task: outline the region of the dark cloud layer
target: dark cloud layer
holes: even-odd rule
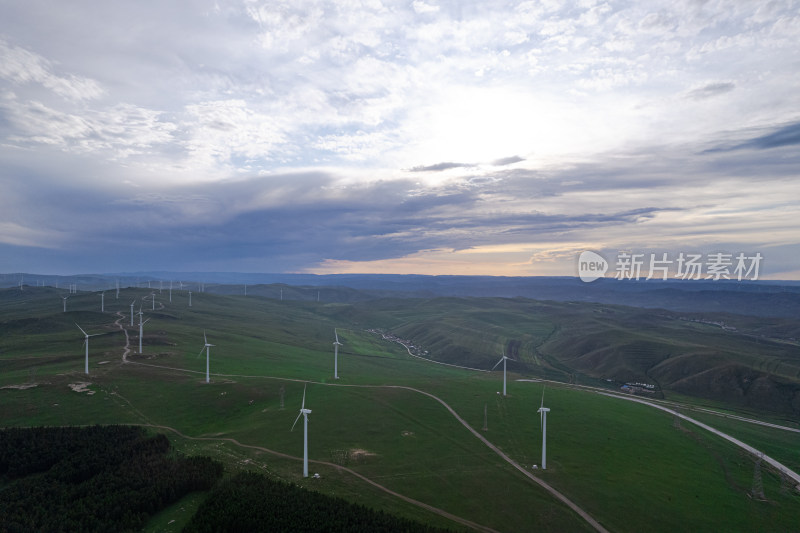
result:
[[[758,137],[740,145],[741,148],[749,147],[763,149],[767,149],[795,145],[800,144],[800,123],[795,123],[779,129],[769,134]]]
[[[451,169],[458,168],[466,168],[473,167],[474,165],[465,163],[445,162],[435,164],[426,166],[415,166],[410,169],[411,172],[438,172]]]
[[[719,82],[715,83],[711,83],[699,88],[693,90],[688,93],[688,98],[701,100],[713,97],[733,91],[736,87],[734,83],[728,82]]]
[[[706,150],[702,153],[727,152],[741,150],[766,150],[791,146],[800,144],[800,122],[772,129],[770,133],[762,134],[751,138],[742,142],[718,144],[712,148]]]
[[[499,166],[504,166],[524,161],[526,159],[515,155],[513,156],[502,158],[492,161],[492,165]]]

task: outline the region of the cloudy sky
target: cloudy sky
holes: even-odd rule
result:
[[[84,2],[0,0],[0,272],[74,273],[154,270],[329,273],[352,272],[523,275],[576,275],[577,254],[592,249],[611,260],[621,252],[762,254],[761,277],[800,279],[800,1],[534,1],[190,1]]]

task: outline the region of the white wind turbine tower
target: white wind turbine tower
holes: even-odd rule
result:
[[[67,300],[69,296],[62,296],[63,304],[63,312],[66,312],[66,300]]]
[[[101,313],[104,312],[104,292],[101,292]]]
[[[151,292],[152,302],[152,309],[154,312],[155,308],[155,292],[153,292],[152,294]]]
[[[204,349],[206,350],[206,383],[209,383],[209,355],[210,347],[216,346],[208,343],[205,331],[204,332],[204,347],[199,351],[198,358],[200,354],[201,355]]]
[[[145,323],[151,319],[144,320],[146,321],[142,322],[143,314],[140,306],[140,310],[138,314],[139,316],[139,354],[142,354],[142,347],[143,331],[143,327],[144,323]]]
[[[500,360],[496,363],[492,369],[493,371],[502,361],[503,365],[503,393],[502,393],[505,398],[506,394],[506,362],[509,358],[508,357],[504,355],[504,351],[503,350],[503,354]]]
[[[130,306],[131,310],[131,327],[133,327],[134,323],[134,309],[135,299],[131,302]]]
[[[335,379],[339,379],[338,374],[338,347],[342,345],[338,340],[338,334],[336,328],[335,329],[335,342],[333,343],[335,351],[335,364],[334,368],[335,374]]]
[[[308,477],[308,449],[307,428],[308,416],[312,411],[304,407],[306,388],[307,383],[304,388],[303,398],[300,411],[290,431],[292,432],[301,415],[304,419],[304,442],[303,465],[303,477]]]
[[[549,408],[545,408],[543,405],[544,387],[543,389],[542,396],[541,405],[538,411],[540,414],[540,422],[542,430],[542,459],[541,461],[543,470],[546,469],[546,415],[550,410]]]
[[[191,299],[192,292],[188,290],[189,300],[188,306],[191,307],[192,305],[192,297]]]
[[[85,336],[84,347],[85,345],[85,372],[88,376],[89,373],[88,360],[88,349],[89,351],[88,341],[89,337],[94,336],[101,335],[97,334],[88,335],[77,323],[75,324]]]
[[[172,303],[172,282],[170,279],[169,294],[169,302]]]

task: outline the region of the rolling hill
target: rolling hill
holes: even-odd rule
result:
[[[656,384],[655,392],[640,395],[677,401],[684,412],[710,406],[799,427],[791,400],[775,403],[782,382],[797,397],[794,321],[699,315],[607,305],[504,298],[356,298],[351,301],[284,300],[250,295],[194,294],[191,308],[185,291],[157,294],[155,306],[149,299],[152,289],[122,289],[119,301],[107,295],[105,313],[101,313],[97,293],[71,295],[64,314],[59,291],[48,287],[0,290],[0,423],[4,426],[144,424],[167,434],[177,450],[188,455],[208,455],[223,462],[228,473],[252,470],[375,509],[384,510],[437,527],[464,528],[438,511],[499,531],[588,531],[592,528],[564,504],[498,456],[454,418],[440,401],[530,474],[556,488],[611,531],[757,530],[767,523],[771,531],[793,531],[800,508],[800,495],[774,470],[762,466],[731,444],[660,411],[597,393],[616,390],[626,381]],[[798,433],[697,412],[798,471]],[[320,479],[300,477],[301,433],[290,431],[305,385],[308,393],[311,468]],[[499,374],[435,364],[425,359],[489,370],[503,351],[512,357],[508,397],[498,395]],[[532,470],[541,454],[541,431],[536,410],[542,400],[552,410],[548,418],[548,470]],[[146,314],[142,355],[125,347],[138,347],[138,324],[130,327],[130,302]],[[756,468],[760,468],[768,503],[749,498]],[[211,344],[211,383],[205,384],[205,358],[199,355],[205,331]],[[333,327],[340,333],[339,380],[332,379]],[[721,365],[739,366],[761,380],[749,385],[738,374],[717,372]],[[88,376],[83,373],[83,338],[75,323],[91,333]],[[181,512],[176,507],[149,526],[162,531]],[[701,379],[718,373],[719,390],[708,389]],[[415,358],[396,339],[414,346]]]

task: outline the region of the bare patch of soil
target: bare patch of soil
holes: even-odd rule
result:
[[[72,383],[68,385],[73,391],[80,393],[85,393],[88,395],[94,395],[96,392],[87,387],[92,384],[88,382],[82,382],[78,383]]]

